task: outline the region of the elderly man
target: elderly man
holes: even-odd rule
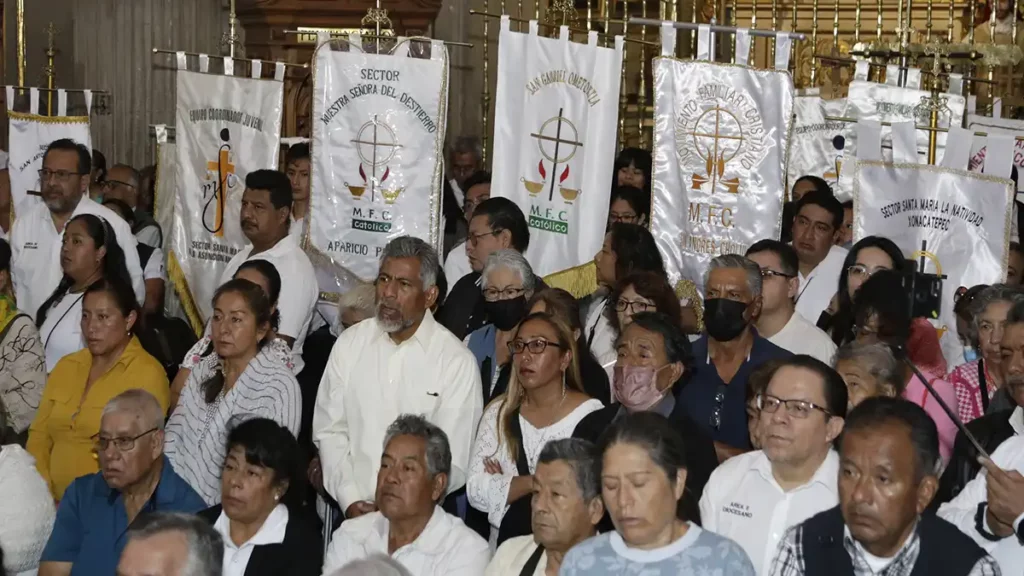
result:
[[[391,240],[383,249],[376,284],[376,315],[345,330],[335,344],[318,391],[313,420],[313,434],[323,465],[323,483],[328,493],[336,499],[349,519],[375,510],[374,487],[378,485],[376,468],[387,427],[381,424],[393,421],[402,413],[419,413],[446,432],[452,444],[453,470],[447,486],[454,491],[465,484],[471,446],[482,411],[480,372],[472,353],[427,312],[437,298],[436,275],[439,268],[436,251],[420,239],[404,236]]]
[[[480,576],[491,556],[487,542],[464,524],[460,519],[445,512],[439,505],[446,493],[452,468],[452,456],[446,434],[421,416],[404,413],[387,428],[377,479],[375,501],[378,511],[345,522],[336,532],[325,557],[323,573],[328,574],[347,563],[381,553],[387,554],[418,576]]]
[[[157,399],[144,390],[133,389],[116,396],[105,406],[96,443],[100,472],[76,479],[66,491],[59,505],[53,531],[44,549],[39,576],[88,576],[113,573],[122,549],[125,545],[127,528],[142,513],[160,511],[193,513],[206,508],[205,503],[186,482],[177,475],[163,453],[164,435],[164,413]]]
[[[832,362],[837,347],[828,335],[796,311],[795,302],[799,287],[798,274],[798,258],[793,246],[771,239],[758,241],[747,250],[746,257],[760,266],[762,280],[762,309],[755,323],[759,334],[774,344],[795,354],[808,354],[828,364]]]
[[[129,541],[122,554],[117,569],[117,576],[221,576],[223,568],[224,545],[220,534],[209,524],[196,516],[173,513],[151,513],[143,516],[129,529],[128,536]]]
[[[752,325],[760,313],[762,302],[762,269],[755,263],[739,255],[730,254],[717,257],[710,262],[704,277],[706,334],[694,343],[693,354],[695,365],[689,382],[680,392],[680,399],[689,411],[690,417],[712,437],[722,459],[750,448],[746,411],[746,382],[751,372],[766,361],[792,355],[760,336]]]
[[[771,568],[770,576],[798,576],[827,574],[831,576],[884,576],[940,574],[944,576],[997,576],[1000,572],[992,558],[951,524],[924,511],[935,494],[938,481],[935,474],[940,463],[937,428],[929,415],[914,403],[891,397],[873,397],[858,405],[847,418],[840,448],[839,506],[823,512],[788,530]]]
[[[796,205],[792,229],[792,244],[797,254],[799,262],[798,272],[799,286],[795,310],[812,323],[817,323],[821,313],[827,309],[837,289],[838,281],[848,250],[836,245],[836,240],[841,236],[844,213],[842,205],[831,193],[815,190],[804,195]]]
[[[101,185],[103,190],[103,201],[114,199],[123,201],[132,209],[133,217],[132,231],[135,235],[138,242],[159,250],[162,246],[163,240],[163,233],[160,227],[151,215],[139,209],[139,198],[141,191],[141,178],[138,172],[130,166],[123,164],[117,164],[110,169]]]
[[[80,214],[93,214],[109,222],[115,233],[117,242],[124,253],[125,261],[138,302],[145,302],[145,288],[137,248],[137,242],[128,224],[114,212],[87,197],[91,162],[88,148],[69,139],[61,139],[50,143],[43,157],[42,168],[39,172],[42,201],[26,201],[10,231],[10,243],[12,251],[11,269],[18,307],[33,315],[54,290],[63,276],[60,256],[64,227],[71,218]]]
[[[541,450],[533,479],[532,518],[532,535],[521,536],[510,539],[500,546],[485,572],[485,576],[541,576],[557,574],[565,553],[575,545],[597,534],[596,526],[604,514],[598,470],[598,458],[593,444],[586,440],[571,438],[550,441]]]
[[[847,388],[840,375],[827,365],[809,356],[798,355],[781,362],[764,391],[757,398],[763,449],[731,458],[720,465],[708,480],[700,505],[703,528],[734,540],[746,551],[760,574],[766,574],[785,530],[837,504],[837,479],[839,475],[839,458],[832,449],[832,443],[842,431],[847,408]]]

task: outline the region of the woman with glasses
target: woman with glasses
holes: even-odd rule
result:
[[[911,317],[910,303],[902,283],[902,276],[893,271],[880,271],[869,278],[859,289],[853,303],[853,336],[849,340],[863,344],[884,343],[891,347],[902,364],[902,379],[906,384],[902,396],[924,408],[935,422],[939,432],[940,452],[944,462],[948,462],[958,429],[905,359],[909,359],[926,378],[945,403],[954,413],[958,412],[959,404],[952,384],[945,380],[946,364],[941,354],[937,332],[926,320],[920,318],[916,326]]]
[[[488,318],[490,323],[472,332],[468,338],[467,345],[476,358],[481,371],[482,392],[485,405],[503,392],[507,387],[510,371],[501,369],[509,364],[511,357],[508,346],[515,328],[526,313],[528,300],[534,295],[535,277],[529,264],[522,254],[512,249],[501,249],[489,254],[481,275],[481,286]]]
[[[492,550],[509,538],[532,533],[530,499],[533,488],[532,478],[541,449],[550,440],[569,438],[582,417],[604,406],[599,400],[589,398],[582,389],[576,340],[570,327],[550,314],[540,313],[527,316],[520,324],[509,344],[513,368],[507,391],[487,406],[481,419],[471,453],[467,494],[469,503],[476,509],[487,513],[490,526],[490,543]]]
[[[99,431],[102,412],[108,401],[128,389],[142,389],[153,394],[166,414],[169,398],[169,389],[166,374],[161,364],[144,350],[135,334],[140,318],[140,309],[131,286],[125,282],[111,276],[90,284],[82,295],[81,313],[73,320],[79,325],[82,337],[87,343],[86,349],[67,355],[59,361],[51,372],[37,414],[30,427],[26,448],[36,460],[36,465],[49,487],[55,500],[59,500],[74,478],[97,472],[93,438]]]
[[[649,226],[650,208],[650,192],[633,186],[625,185],[620,185],[613,188],[611,196],[608,220],[607,225],[609,229],[616,222],[645,226]]]
[[[255,283],[237,277],[218,288],[213,298],[213,312],[209,333],[215,352],[193,366],[177,404],[167,423],[165,453],[179,475],[210,505],[219,504],[221,496],[220,475],[225,460],[228,430],[240,420],[256,417],[270,418],[298,436],[301,416],[301,394],[295,376],[280,354],[272,349],[269,341],[276,328],[274,309],[266,291]]]
[[[310,527],[303,515],[301,494],[303,486],[299,472],[299,445],[289,430],[266,418],[253,418],[234,427],[227,436],[226,453],[220,479],[221,503],[198,513],[224,538],[224,576],[317,576],[321,574],[323,550],[320,533]]]
[[[830,334],[837,346],[842,344],[851,333],[853,327],[852,308],[854,295],[863,283],[879,270],[892,270],[902,274],[906,266],[906,259],[899,247],[889,239],[881,236],[869,236],[860,240],[849,250],[839,277],[838,290],[831,306],[819,319],[807,319],[817,322],[818,326]]]
[[[756,573],[749,557],[737,543],[698,526],[680,509],[689,473],[686,454],[689,447],[664,417],[650,412],[640,412],[620,418],[604,435],[598,449],[602,455],[600,470],[602,497],[614,525],[614,531],[604,533],[578,544],[565,555],[560,570],[561,576],[610,576],[624,574],[672,575],[679,574],[718,574],[732,576],[752,576]]]

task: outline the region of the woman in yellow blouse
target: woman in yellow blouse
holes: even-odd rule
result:
[[[50,373],[36,417],[30,427],[26,449],[34,456],[38,470],[48,483],[55,500],[59,500],[70,483],[76,478],[99,471],[94,451],[94,436],[98,433],[103,409],[109,400],[128,389],[141,388],[153,394],[166,412],[169,399],[169,386],[165,371],[159,362],[145,351],[133,331],[139,316],[139,308],[130,284],[120,278],[107,278],[95,282],[85,291],[81,323],[87,348],[63,357]]]

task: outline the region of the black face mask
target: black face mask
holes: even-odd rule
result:
[[[744,313],[748,307],[747,303],[721,298],[711,298],[704,301],[704,322],[709,336],[718,341],[731,341],[738,337],[748,325],[748,321],[744,317]]]
[[[513,329],[525,315],[526,309],[526,299],[524,294],[511,299],[490,302],[485,300],[485,308],[489,321],[494,324],[497,329],[503,331],[509,331]]]

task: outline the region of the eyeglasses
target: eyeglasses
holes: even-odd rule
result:
[[[619,213],[611,212],[609,215],[609,220],[614,223],[619,222],[630,223],[634,223],[638,219],[638,215],[634,213]]]
[[[507,287],[503,289],[491,288],[487,288],[483,290],[483,294],[486,300],[492,302],[502,300],[508,300],[516,297],[525,292],[523,288]]]
[[[890,268],[878,267],[870,268],[861,264],[854,264],[847,269],[849,277],[868,278],[880,271],[885,270],[891,270]]]
[[[118,451],[124,452],[132,450],[135,446],[137,440],[145,436],[158,430],[158,428],[153,428],[133,437],[105,438],[97,435],[93,437],[97,452],[101,452],[106,450],[108,446],[112,443]]]
[[[762,278],[768,278],[777,277],[785,279],[791,279],[797,277],[794,275],[788,274],[781,272],[768,269],[762,269],[760,273],[761,273]]]
[[[101,188],[104,190],[109,190],[117,186],[122,186],[133,189],[136,187],[129,183],[124,182],[116,180],[107,179],[100,183]]]
[[[786,412],[791,416],[798,419],[807,419],[814,410],[820,411],[830,418],[832,415],[828,410],[813,403],[802,400],[794,399],[783,399],[767,394],[760,394],[757,398],[757,408],[766,413],[776,413],[781,406],[785,405]]]
[[[532,354],[541,354],[550,346],[556,348],[563,348],[560,344],[539,339],[529,341],[517,340],[519,339],[508,342],[508,348],[511,354],[515,355],[522,354],[526,349]]]
[[[650,310],[654,311],[657,307],[655,305],[640,301],[632,301],[620,299],[616,303],[616,310],[620,312],[624,312],[628,310],[632,313],[641,313]]]
[[[472,246],[477,246],[480,238],[491,235],[496,235],[503,231],[502,229],[497,229],[492,231],[479,234],[468,234],[467,242]]]
[[[84,173],[74,172],[63,170],[54,171],[47,169],[42,169],[38,171],[40,182],[47,182],[52,178],[59,182],[63,183],[68,181],[70,177],[84,175]]]
[[[726,384],[720,384],[718,387],[714,398],[715,404],[709,423],[712,428],[717,431],[720,428],[722,420],[722,412],[727,390]]]

